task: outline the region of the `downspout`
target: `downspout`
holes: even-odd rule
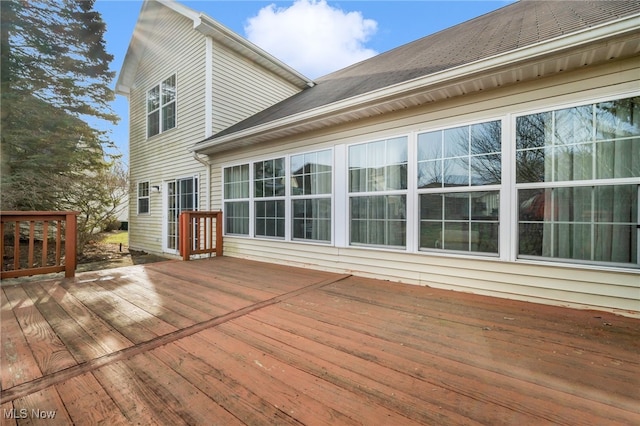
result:
[[[213,135],[213,76],[213,38],[207,35],[205,38],[205,119],[204,123],[205,139]],[[206,167],[206,191],[205,200],[208,212],[212,209],[210,197],[211,191],[211,164],[208,160],[208,156],[201,157],[198,153],[193,152],[193,158],[202,164]]]
[[[206,188],[205,197],[206,211],[211,211],[210,195],[211,193],[211,164],[208,160],[208,156],[202,157],[197,153],[193,151],[193,158],[202,164],[206,167],[206,183],[205,181]]]

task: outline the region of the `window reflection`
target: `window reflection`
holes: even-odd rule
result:
[[[516,178],[518,183],[533,182],[553,182],[634,177],[640,176],[640,97],[630,98],[520,117],[516,118]]]
[[[502,180],[502,163],[501,147],[502,133],[500,120],[419,134],[417,146],[418,153],[417,171],[418,177],[417,186],[420,191],[420,249],[446,250],[497,254],[499,241],[499,191],[479,191],[483,186],[500,184]],[[460,187],[473,187],[474,191],[458,192]]]
[[[623,263],[637,263],[637,233],[635,229],[638,218],[638,196],[637,185],[606,185],[601,186],[563,187],[540,189],[522,189],[518,191],[519,221],[519,255]]]
[[[439,249],[472,252],[498,253],[499,236],[499,194],[497,190],[487,192],[462,192],[439,194],[421,194],[420,199],[420,249]]]
[[[352,146],[349,149],[349,192],[366,192],[396,190],[402,190],[407,188],[407,137],[390,139]]]
[[[290,161],[291,177],[290,181],[292,220],[292,239],[309,240],[330,242],[331,238],[332,201],[330,197],[332,190],[332,150],[326,150],[291,156]]]
[[[502,169],[501,162],[501,121],[496,121],[426,133],[418,135],[418,188],[448,187],[482,185],[499,184],[501,180]]]

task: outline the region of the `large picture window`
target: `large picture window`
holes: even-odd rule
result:
[[[349,151],[349,182],[350,244],[355,245],[386,246],[402,248],[406,247],[406,224],[408,141],[407,136],[350,146]]]
[[[417,184],[419,195],[419,248],[429,250],[447,250],[498,254],[499,232],[499,187],[502,181],[502,163],[501,145],[502,133],[500,120],[419,134],[417,142]]]
[[[635,97],[521,116],[516,118],[516,178],[518,193],[518,221],[519,227],[518,256],[557,259],[569,259],[579,262],[638,264],[638,246],[636,226],[638,222],[638,194],[640,183],[640,97]]]
[[[151,137],[165,131],[176,127],[176,74],[166,79],[160,84],[155,86],[147,92],[147,137]]]

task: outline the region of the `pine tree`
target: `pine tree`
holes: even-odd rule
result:
[[[116,123],[118,119],[109,105],[115,96],[109,85],[116,74],[108,69],[113,56],[106,52],[104,37],[106,26],[98,12],[93,11],[94,0],[84,1],[62,0],[0,0],[1,20],[0,72],[1,88],[2,192],[1,206],[3,210],[78,210],[84,214],[84,206],[91,205],[92,209],[99,210],[102,203],[108,210],[111,196],[99,182],[112,168],[111,159],[105,157],[105,149],[113,145],[105,133],[89,126],[83,119],[94,118]]]
[[[108,69],[113,56],[106,52],[104,37],[106,26],[98,12],[92,10],[95,0],[31,0],[27,1],[13,0],[3,0],[0,4],[2,19],[1,73],[3,101],[20,101],[21,97],[32,96],[73,116],[95,116],[114,122],[118,120],[111,110],[109,104],[115,97],[108,85],[116,74]]]

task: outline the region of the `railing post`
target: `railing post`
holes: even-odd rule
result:
[[[77,250],[77,213],[66,213],[65,234],[65,277],[70,278],[74,277],[75,273],[77,256],[76,250]]]
[[[223,242],[222,211],[218,211],[215,216],[216,224],[216,256],[223,256]]]
[[[180,250],[184,261],[188,261],[190,258],[189,242],[191,238],[191,232],[190,227],[191,217],[189,211],[185,211],[180,214],[179,220],[179,224],[180,230],[179,234],[180,242],[179,240]]]

